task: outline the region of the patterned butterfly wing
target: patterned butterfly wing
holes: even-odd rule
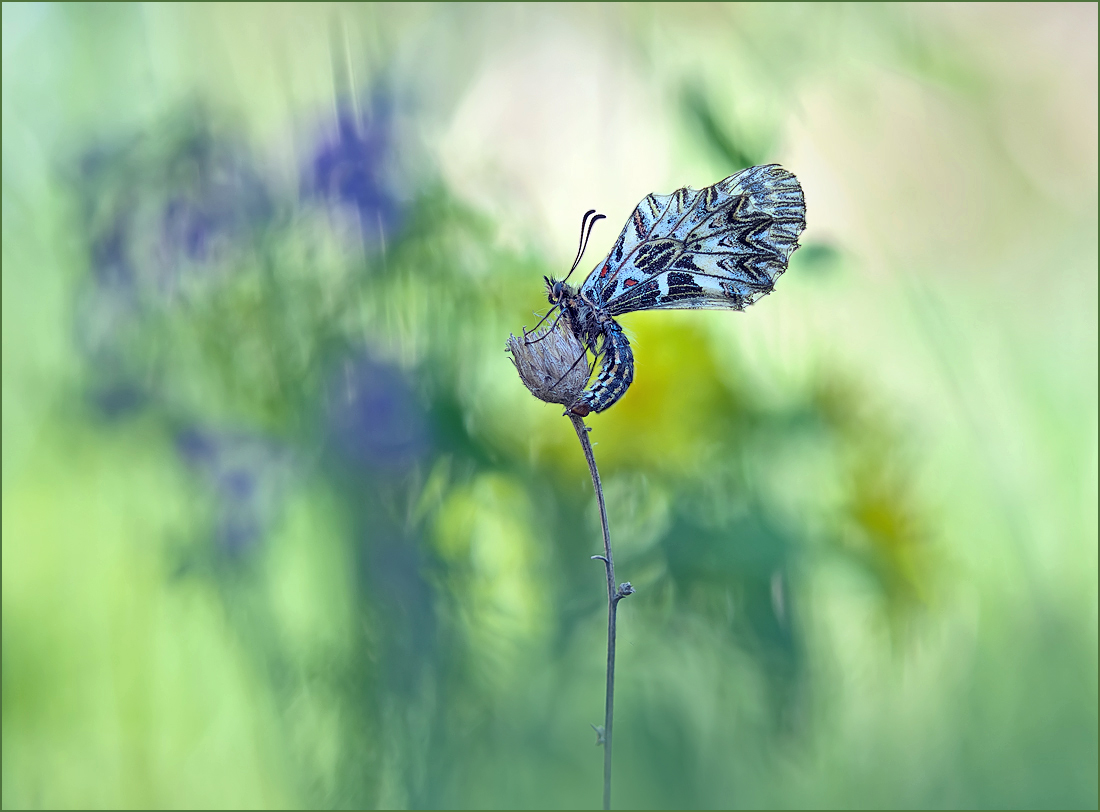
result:
[[[646,309],[742,309],[772,290],[776,279],[784,272],[805,226],[805,204],[798,178],[777,165],[750,167],[699,191],[687,187],[667,196],[649,195],[637,207],[607,258],[589,275],[580,291],[612,316]]]

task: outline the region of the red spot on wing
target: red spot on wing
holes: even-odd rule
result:
[[[601,279],[602,278],[606,277],[609,271],[609,264],[605,263],[600,274]]]
[[[626,279],[623,283],[624,287],[632,287],[638,284],[637,280],[631,279]]]

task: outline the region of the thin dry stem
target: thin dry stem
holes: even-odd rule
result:
[[[596,729],[604,748],[604,780],[603,809],[610,810],[612,762],[612,746],[617,606],[620,600],[634,591],[628,581],[616,588],[614,566],[607,515],[602,485],[585,424],[582,418],[569,413],[571,419],[581,444],[591,475],[598,502],[604,541],[604,555],[592,557],[604,561],[607,580],[608,602],[608,630],[605,720],[602,730]]]

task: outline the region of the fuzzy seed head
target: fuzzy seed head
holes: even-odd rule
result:
[[[539,400],[568,406],[574,404],[587,384],[590,373],[584,347],[562,319],[553,327],[518,338],[511,334],[507,344],[507,349],[523,383]]]

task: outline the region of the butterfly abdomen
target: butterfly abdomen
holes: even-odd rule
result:
[[[575,413],[583,416],[591,412],[602,412],[617,402],[627,390],[634,377],[634,363],[633,354],[628,340],[619,324],[609,318],[603,328],[603,345],[601,351],[603,362],[599,373],[596,378],[582,394],[571,410]]]

